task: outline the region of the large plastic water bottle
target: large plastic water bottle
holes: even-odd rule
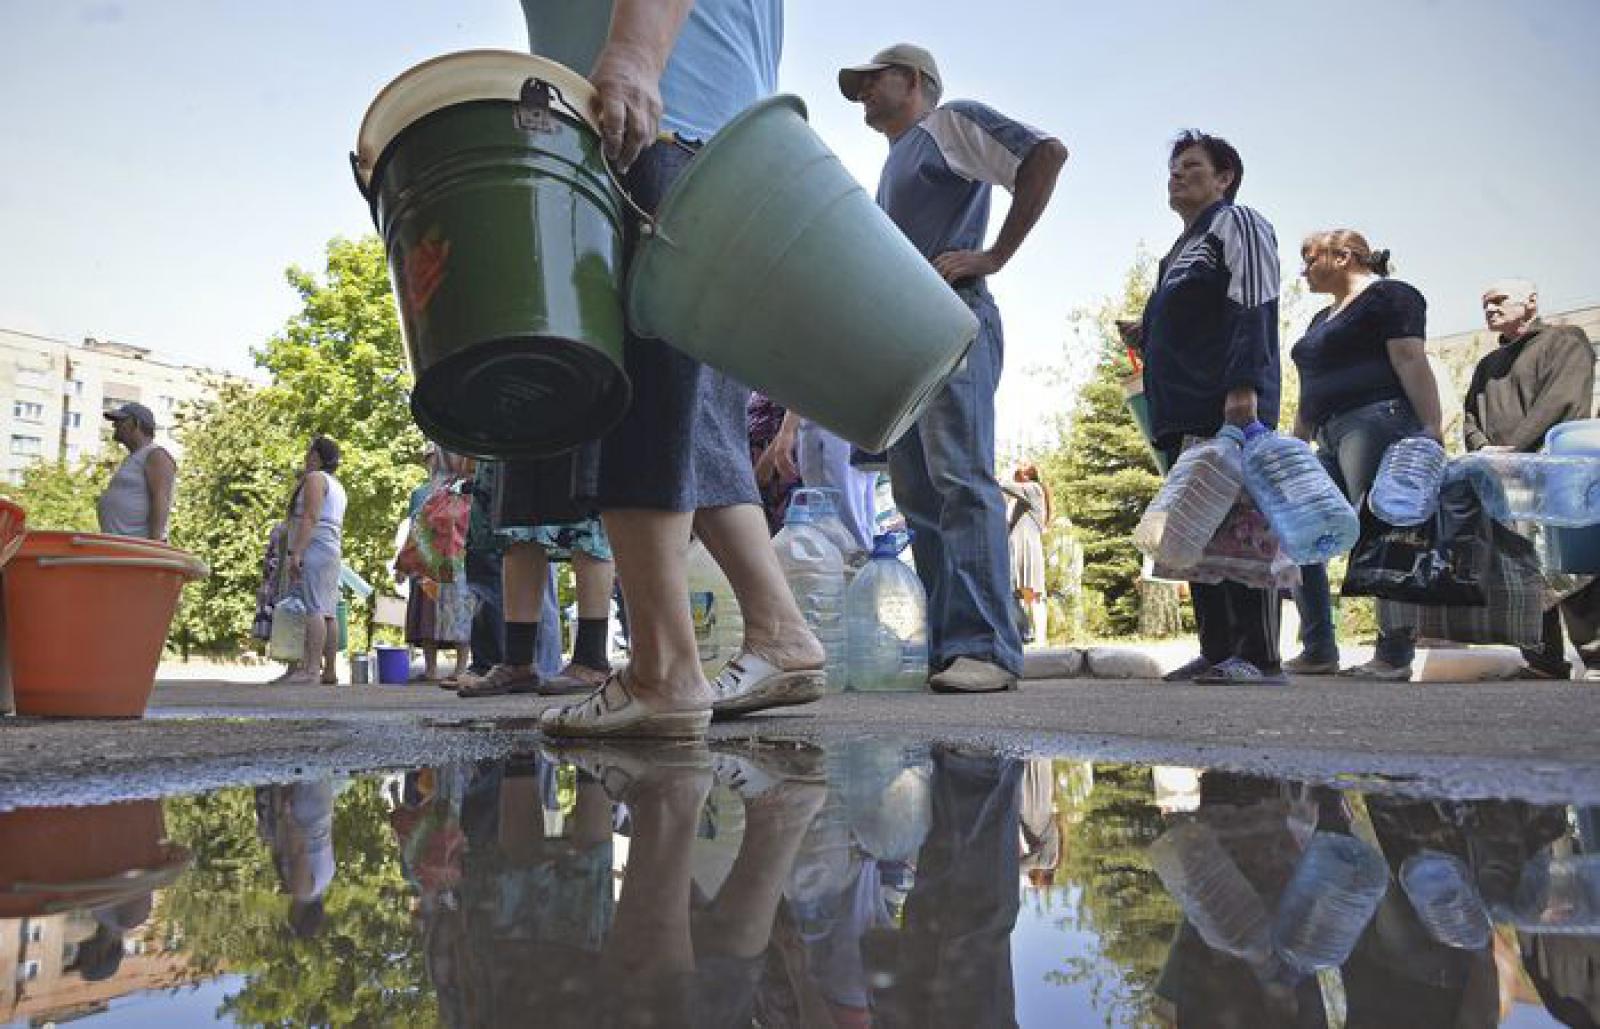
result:
[[[1243,481],[1242,447],[1245,435],[1237,426],[1225,426],[1213,441],[1184,450],[1138,523],[1133,538],[1136,547],[1162,565],[1177,569],[1190,568],[1201,560],[1205,548],[1237,500]]]
[[[715,676],[725,664],[737,655],[743,639],[742,615],[732,588],[724,574],[702,542],[695,540],[691,545],[687,558],[687,579],[690,605],[699,657],[707,677]]]
[[[1318,832],[1313,835],[1279,901],[1271,933],[1275,949],[1284,961],[1305,974],[1344,964],[1388,889],[1388,866],[1380,853],[1360,840],[1341,834]]]
[[[1208,825],[1190,821],[1173,827],[1150,845],[1149,856],[1159,879],[1210,948],[1261,966],[1272,954],[1269,916],[1263,900],[1222,846]]]
[[[1371,510],[1381,519],[1394,526],[1417,526],[1432,517],[1438,507],[1439,493],[1448,459],[1441,445],[1429,437],[1419,436],[1398,440],[1385,451],[1370,493]]]
[[[1401,867],[1400,882],[1420,921],[1434,939],[1445,945],[1466,950],[1480,950],[1488,945],[1491,932],[1490,919],[1465,863],[1453,855],[1430,850],[1424,850],[1408,857]]]
[[[268,657],[273,660],[292,662],[300,661],[303,656],[306,626],[308,615],[306,606],[299,597],[290,595],[280,600],[273,607],[271,629],[267,650]]]
[[[1478,452],[1452,462],[1448,475],[1465,477],[1472,483],[1490,516],[1500,522],[1526,521],[1565,527],[1577,527],[1600,523],[1600,456]]]
[[[1600,853],[1561,854],[1542,853],[1523,865],[1507,918],[1519,929],[1526,932],[1593,936],[1600,933]]]
[[[790,502],[783,529],[773,539],[781,570],[807,623],[825,648],[827,678],[830,689],[842,690],[845,682],[844,561],[839,549],[816,523],[820,515],[817,504]]]
[[[838,513],[842,499],[839,489],[816,487],[804,487],[794,491],[791,497],[790,504],[800,503],[812,506],[816,509],[817,515],[813,523],[835,544],[844,560],[847,589],[853,578],[870,557],[846,526]]]
[[[846,619],[848,688],[853,691],[921,691],[927,679],[927,628],[925,592],[918,576],[897,557],[905,542],[902,534],[886,534],[876,538],[872,556],[846,590]]]
[[[1243,458],[1245,487],[1278,536],[1286,555],[1298,565],[1321,564],[1351,549],[1359,536],[1359,518],[1305,441],[1273,432],[1256,422],[1245,429],[1246,441]]]

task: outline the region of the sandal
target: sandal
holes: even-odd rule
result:
[[[721,670],[711,684],[717,697],[711,710],[718,721],[770,708],[807,704],[819,699],[826,690],[826,674],[823,668],[784,670],[748,651],[741,651]]]
[[[1344,669],[1337,674],[1342,678],[1359,679],[1376,681],[1403,682],[1410,681],[1412,674],[1412,665],[1396,666],[1375,658],[1363,664]]]
[[[703,741],[669,742],[641,740],[637,741],[563,741],[541,745],[540,752],[554,764],[569,764],[599,783],[613,802],[626,803],[632,795],[635,785],[643,781],[664,776],[705,776],[712,770],[712,760]]]
[[[600,687],[583,700],[566,706],[548,708],[540,713],[538,727],[551,737],[616,737],[695,740],[703,739],[711,721],[712,711],[705,708],[659,710],[633,694],[628,687],[621,672],[612,672]]]
[[[543,680],[538,691],[541,695],[550,696],[588,694],[601,687],[610,673],[610,669],[598,669],[573,661],[567,663],[556,676]]]
[[[1288,678],[1282,671],[1265,672],[1249,661],[1236,657],[1231,657],[1215,665],[1208,671],[1196,676],[1194,682],[1203,684],[1244,683],[1264,685],[1288,685]]]
[[[1181,682],[1194,681],[1197,676],[1210,672],[1213,667],[1212,663],[1203,656],[1199,656],[1166,673],[1162,677],[1163,682]]]
[[[500,696],[511,694],[526,694],[538,692],[540,684],[539,676],[530,666],[521,671],[515,666],[497,664],[482,676],[463,676],[456,692],[459,697],[473,699]]]

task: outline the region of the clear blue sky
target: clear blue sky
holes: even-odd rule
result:
[[[1280,0],[1146,0],[1124,5],[1062,0],[995,0],[976,9],[969,3],[796,0],[789,5],[782,87],[807,99],[816,128],[870,188],[885,148],[835,90],[834,70],[900,38],[924,43],[939,57],[950,96],[978,98],[1061,137],[1074,152],[1051,207],[1021,253],[994,283],[1008,328],[1005,434],[1063,402],[1028,371],[1061,357],[1068,311],[1112,291],[1140,242],[1160,253],[1179,229],[1163,194],[1165,145],[1178,128],[1195,124],[1232,138],[1248,168],[1242,198],[1276,224],[1289,272],[1303,234],[1318,227],[1353,226],[1394,252],[1399,273],[1427,294],[1434,333],[1477,327],[1476,297],[1487,279],[1512,273],[1540,281],[1547,310],[1600,302],[1600,144],[1593,113],[1600,104],[1600,3],[1595,0],[1361,0],[1313,5]],[[88,334],[119,339],[238,370],[249,367],[248,348],[273,334],[296,307],[281,273],[291,262],[318,268],[327,239],[371,230],[345,161],[363,110],[382,83],[425,57],[475,46],[523,47],[524,23],[516,0],[279,0],[0,0],[0,226],[0,326],[74,339]]]

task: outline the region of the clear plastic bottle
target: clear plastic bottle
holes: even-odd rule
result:
[[[1383,856],[1367,844],[1350,836],[1320,831],[1313,834],[1288,885],[1282,893],[1272,927],[1273,948],[1286,963],[1303,973],[1314,974],[1318,969],[1339,967],[1346,961],[1387,890],[1389,871]]]
[[[827,680],[830,690],[842,690],[846,679],[844,608],[845,575],[843,558],[837,547],[817,524],[820,512],[815,503],[797,503],[792,499],[786,515],[785,524],[773,541],[782,572],[806,621],[825,648]]]
[[[1300,565],[1324,563],[1352,548],[1359,535],[1359,518],[1305,441],[1273,432],[1256,422],[1245,429],[1244,484],[1254,502],[1271,525],[1289,559]]]
[[[1439,493],[1448,459],[1441,445],[1430,437],[1418,436],[1400,440],[1388,447],[1383,456],[1370,493],[1371,509],[1380,519],[1394,526],[1413,526],[1429,520],[1438,508]]]
[[[299,597],[290,595],[280,600],[273,607],[271,630],[267,651],[269,659],[290,662],[300,661],[303,656],[308,609]]]
[[[702,542],[695,540],[691,545],[687,558],[687,578],[690,606],[700,661],[707,676],[714,677],[727,662],[736,656],[743,641],[742,615],[732,588],[724,574]]]
[[[1174,569],[1190,568],[1201,560],[1205,548],[1237,500],[1243,482],[1242,445],[1245,437],[1239,427],[1225,426],[1213,441],[1187,449],[1179,458],[1138,523],[1133,538],[1136,547],[1158,563]]]
[[[1431,850],[1424,850],[1407,857],[1400,870],[1400,882],[1420,921],[1434,939],[1448,946],[1466,950],[1480,950],[1489,944],[1491,929],[1488,914],[1464,862],[1456,856]]]
[[[927,676],[927,623],[925,591],[916,573],[897,558],[905,544],[903,534],[887,534],[877,537],[871,558],[846,590],[846,620],[848,688],[853,691],[923,691]]]
[[[1520,930],[1533,933],[1589,935],[1600,934],[1600,853],[1555,854],[1545,853],[1532,858],[1523,866],[1507,919]]]
[[[870,557],[870,553],[862,549],[856,539],[839,516],[840,491],[834,488],[802,487],[791,495],[790,504],[801,503],[811,505],[817,509],[818,514],[814,523],[838,548],[844,561],[847,588],[855,576]]]
[[[1563,527],[1577,527],[1600,523],[1600,456],[1478,452],[1453,461],[1448,475],[1469,479],[1491,517],[1500,522],[1526,521]]]
[[[1270,919],[1264,902],[1208,826],[1200,822],[1186,821],[1169,830],[1150,845],[1149,856],[1160,880],[1209,947],[1256,965],[1264,964],[1271,955]]]

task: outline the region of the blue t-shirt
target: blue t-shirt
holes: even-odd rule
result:
[[[1231,388],[1248,386],[1256,390],[1259,421],[1269,426],[1277,425],[1280,385],[1278,334],[1279,261],[1274,229],[1261,215],[1249,208],[1221,200],[1200,214],[1160,263],[1157,281],[1145,308],[1143,320],[1144,388],[1156,440],[1182,434],[1213,435],[1222,424],[1225,398]]]
[[[1330,307],[1316,314],[1303,337],[1292,347],[1291,356],[1300,374],[1300,417],[1314,428],[1332,417],[1372,403],[1407,397],[1387,351],[1388,340],[1406,338],[1426,338],[1426,300],[1413,286],[1397,280],[1381,279],[1372,283],[1335,315]]]
[[[1013,191],[1021,162],[1047,134],[1003,115],[980,103],[962,100],[950,102],[930,111],[919,123],[892,142],[877,188],[877,203],[928,259],[954,249],[982,249],[986,237],[992,185]]]
[[[664,107],[661,129],[691,140],[707,141],[725,124],[755,102],[775,92],[783,41],[783,0],[696,0],[680,33],[660,84]]]

